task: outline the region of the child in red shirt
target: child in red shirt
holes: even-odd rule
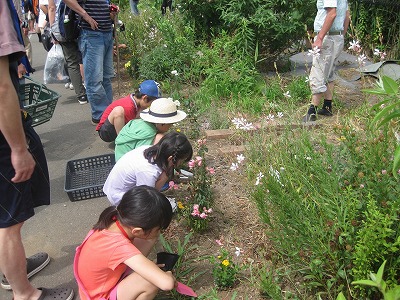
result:
[[[162,96],[159,88],[159,84],[153,80],[145,80],[140,85],[138,90],[134,93],[114,101],[106,108],[96,128],[101,139],[106,142],[111,142],[115,140],[118,134],[126,123],[133,119],[135,119],[141,111],[149,107],[154,100]]]

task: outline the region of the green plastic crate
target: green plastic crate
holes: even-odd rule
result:
[[[19,89],[19,93],[20,99],[24,105],[24,109],[29,113],[33,120],[32,126],[36,126],[44,123],[48,121],[52,118],[57,102],[61,95],[54,91],[53,91],[48,88],[43,84],[34,81],[29,77],[24,77],[32,82],[25,83],[20,85]]]

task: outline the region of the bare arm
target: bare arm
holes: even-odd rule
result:
[[[9,61],[7,56],[2,56],[0,59],[0,69],[3,70],[0,74],[0,95],[3,95],[0,98],[0,129],[11,149],[11,162],[15,170],[15,175],[11,180],[16,183],[28,180],[31,176],[35,167],[35,163],[27,148],[27,143],[23,129],[21,119],[20,109],[18,103],[18,97],[11,79],[9,71]]]
[[[66,3],[65,4],[81,16],[85,21],[89,23],[92,29],[95,30],[98,28],[98,24],[93,18],[89,16],[85,10],[81,7],[77,1],[78,0],[61,0]]]
[[[166,291],[172,290],[175,286],[176,280],[170,271],[165,272],[160,269],[155,263],[151,261],[141,254],[138,254],[126,260],[124,263],[137,273],[139,275],[160,289]]]
[[[55,20],[56,6],[54,0],[49,0],[48,3],[48,14],[50,26],[54,24]]]
[[[325,36],[329,31],[336,17],[336,8],[332,7],[334,8],[326,8],[327,11],[327,15],[325,19],[324,23],[315,40],[312,46],[313,48],[316,47],[321,48],[322,44],[322,42]]]

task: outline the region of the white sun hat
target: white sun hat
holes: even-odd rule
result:
[[[175,102],[174,102],[172,98],[158,98],[152,102],[150,107],[148,109],[144,110],[140,113],[140,117],[144,120],[151,123],[162,124],[170,124],[179,122],[186,118],[186,113],[180,110],[177,110],[177,106]]]

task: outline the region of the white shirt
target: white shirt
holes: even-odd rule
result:
[[[118,205],[121,200],[123,195],[130,189],[135,186],[145,185],[147,186],[154,187],[158,179],[162,172],[162,169],[155,164],[150,164],[143,154],[144,150],[150,147],[152,145],[144,145],[126,153],[120,158],[112,169],[103,187],[103,190],[111,204]]]

